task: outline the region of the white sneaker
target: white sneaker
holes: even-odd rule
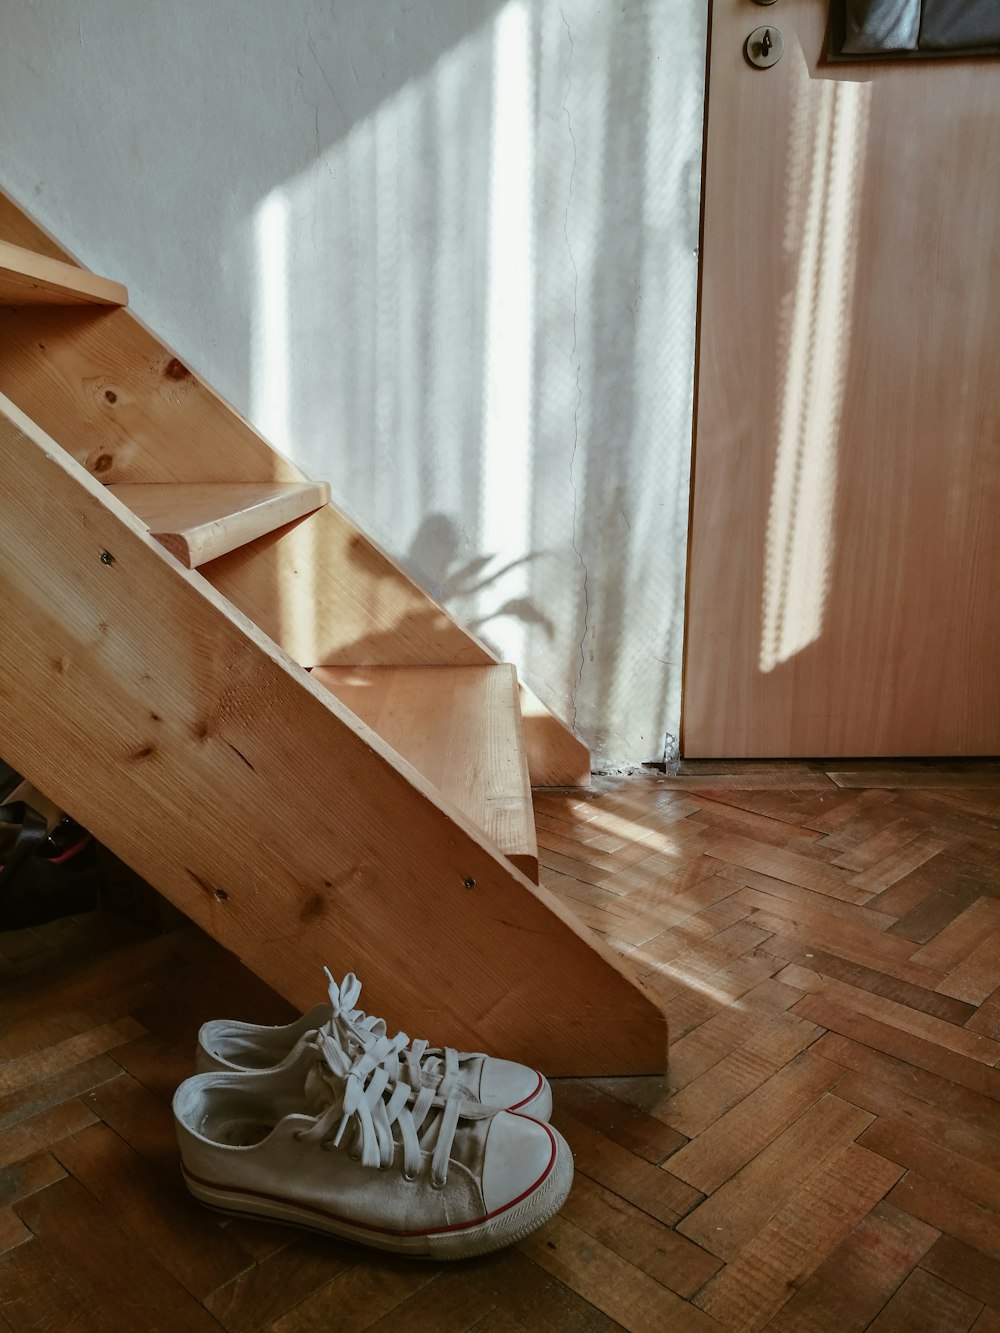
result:
[[[350,1054],[356,1044],[373,1036],[386,1036],[385,1020],[367,1015],[356,1007],[362,985],[351,972],[339,986],[327,969],[330,1004],[317,1006],[291,1025],[271,1027],[218,1019],[205,1023],[199,1033],[195,1067],[200,1072],[220,1071],[241,1072],[273,1070],[295,1060],[301,1046],[314,1040],[316,1031],[321,1028]],[[388,1056],[390,1081],[403,1081],[418,1089],[429,1085],[446,1098],[456,1086],[469,1098],[490,1107],[515,1111],[547,1121],[552,1115],[552,1092],[547,1080],[538,1072],[526,1066],[480,1053],[459,1052],[450,1047],[430,1047],[426,1040],[416,1040]]]
[[[457,1089],[447,1096],[389,1079],[388,1065],[404,1051],[405,1034],[392,1039],[377,1034],[351,1059],[339,1043],[320,1031],[315,1047],[303,1046],[292,1060],[260,1073],[215,1072],[196,1075],[179,1085],[173,1105],[185,1181],[193,1196],[209,1206],[281,1222],[298,1224],[377,1248],[439,1259],[465,1258],[515,1243],[555,1215],[568,1195],[573,1175],[572,1153],[563,1139],[547,1122],[465,1101]]]

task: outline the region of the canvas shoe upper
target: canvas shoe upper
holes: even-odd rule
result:
[[[210,1206],[310,1227],[379,1248],[446,1259],[472,1256],[515,1242],[552,1217],[565,1201],[573,1178],[572,1154],[562,1137],[544,1121],[466,1101],[457,1088],[444,1097],[429,1085],[418,1089],[389,1077],[390,1058],[401,1054],[407,1039],[374,1034],[352,1055],[322,1031],[313,1046],[303,1045],[292,1059],[271,1070],[254,1073],[215,1072],[196,1075],[180,1085],[174,1099],[174,1112],[185,1180],[193,1195]]]
[[[202,1025],[199,1035],[195,1067],[201,1072],[228,1070],[232,1072],[273,1069],[295,1058],[302,1045],[312,1042],[320,1028],[347,1050],[373,1036],[386,1036],[385,1020],[368,1015],[356,1006],[362,985],[351,972],[338,984],[327,969],[329,1004],[317,1006],[288,1026],[271,1027],[226,1020],[214,1020]],[[479,1053],[459,1052],[449,1047],[431,1047],[426,1040],[415,1040],[388,1054],[390,1079],[418,1088],[431,1085],[444,1097],[456,1086],[468,1097],[490,1107],[520,1111],[534,1118],[548,1120],[552,1112],[551,1086],[540,1073],[524,1065]]]

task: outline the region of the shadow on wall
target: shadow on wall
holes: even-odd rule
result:
[[[555,637],[555,625],[530,597],[514,597],[498,602],[490,591],[520,568],[538,558],[539,553],[530,553],[497,566],[497,557],[491,553],[465,559],[460,527],[445,514],[432,514],[423,521],[407,554],[401,561],[409,574],[439,601],[451,608],[463,624],[494,651],[501,652],[500,646],[484,629],[490,622],[506,618],[526,627],[536,627],[551,640]],[[433,581],[438,575],[444,580],[440,584]]]
[[[394,80],[378,103],[362,102],[346,126],[338,93],[344,63],[328,68],[329,47],[308,41],[302,94],[316,105],[316,152],[312,163],[261,198],[251,221],[256,303],[252,325],[251,413],[256,424],[310,473],[331,480],[337,502],[457,616],[521,669],[526,681],[589,742],[599,762],[625,763],[660,758],[678,721],[688,490],[705,8],[691,0],[683,22],[674,0],[596,7],[587,0],[512,0],[468,5],[479,16],[432,61],[415,59],[412,78]],[[322,128],[328,120],[341,128],[324,144]],[[360,44],[349,61],[376,58]]]

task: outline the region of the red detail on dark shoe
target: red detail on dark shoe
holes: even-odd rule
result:
[[[60,865],[64,864],[75,857],[87,847],[92,839],[90,833],[84,833],[80,839],[59,855],[48,859],[50,864],[55,865]]]

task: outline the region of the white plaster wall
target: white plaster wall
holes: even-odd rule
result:
[[[692,384],[705,20],[704,0],[233,0],[92,0],[72,8],[55,0],[6,0],[0,58],[0,181],[89,266],[128,282],[135,311],[310,473],[330,480],[339,503],[440,598],[513,661],[545,700],[574,723],[604,765],[660,759],[678,732]]]

